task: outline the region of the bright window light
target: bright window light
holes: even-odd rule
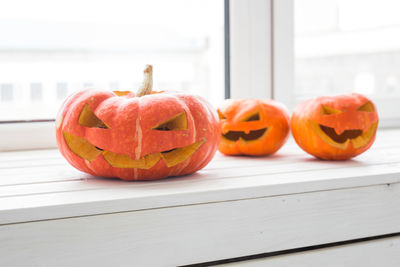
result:
[[[177,90],[200,95],[206,98],[215,105],[224,98],[224,50],[223,0],[153,0],[147,1],[125,0],[107,0],[103,1],[85,0],[65,0],[61,1],[41,0],[8,0],[0,2],[0,121],[31,120],[53,119],[64,98],[73,92],[89,87],[111,90],[136,90],[141,82],[144,64],[152,64],[154,68],[154,90]]]
[[[352,92],[359,92],[367,95],[376,100],[400,98],[400,43],[400,17],[398,13],[400,6],[400,1],[394,0],[295,0],[295,56],[296,83],[295,93],[297,100],[320,95],[331,95]],[[386,108],[382,104],[382,109]]]

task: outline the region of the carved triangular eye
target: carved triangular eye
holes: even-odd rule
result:
[[[341,111],[324,105],[322,105],[321,111],[321,115],[327,115],[338,114],[342,113]]]
[[[357,111],[373,112],[375,111],[374,107],[372,103],[368,101],[368,102],[364,104],[356,110],[359,110]]]
[[[249,117],[245,118],[243,121],[247,122],[250,121],[258,121],[260,120],[260,116],[259,112],[258,112],[254,114]]]
[[[80,125],[92,128],[100,128],[109,129],[109,127],[102,121],[98,118],[90,108],[88,104],[85,104],[85,105],[80,115],[78,122]]]
[[[227,119],[225,115],[218,109],[217,108],[217,112],[220,120],[221,119],[222,120],[223,119]]]
[[[187,120],[186,113],[184,112],[182,112],[152,128],[154,130],[164,131],[183,130],[187,130]]]

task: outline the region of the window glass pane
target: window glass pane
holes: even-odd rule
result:
[[[90,87],[112,90],[136,90],[141,83],[145,64],[152,64],[154,68],[154,90],[179,90],[203,96],[216,105],[224,96],[224,51],[223,0],[151,0],[147,1],[127,0],[65,0],[61,1],[43,0],[8,0],[0,2],[0,121],[14,120],[53,119],[64,98],[75,91]]]
[[[60,100],[64,100],[68,93],[68,87],[67,83],[60,82],[56,84],[57,99]]]
[[[5,103],[10,102],[13,100],[13,85],[11,84],[5,83],[0,85],[0,97],[1,101]]]
[[[30,95],[31,101],[40,101],[42,98],[42,84],[40,83],[32,83],[30,87]]]
[[[367,95],[380,103],[387,103],[400,96],[400,17],[397,13],[400,9],[400,1],[396,0],[295,0],[295,67],[296,71],[295,84],[295,96],[298,101],[302,99],[320,95],[331,95],[350,92],[357,92]]]

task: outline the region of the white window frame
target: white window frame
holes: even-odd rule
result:
[[[230,0],[231,29],[230,36],[231,46],[230,64],[231,74],[231,98],[272,98],[283,103],[292,111],[301,100],[296,99],[294,92],[295,88],[294,20],[294,0]],[[397,104],[400,100],[399,98],[373,98],[379,108],[380,122],[380,128],[400,128],[400,115],[397,111]]]
[[[273,98],[285,104],[292,111],[297,103],[294,94],[294,0],[228,0],[229,4],[229,42],[230,58],[229,62],[230,74],[230,98]],[[54,122],[0,123],[0,151],[15,150],[21,150],[56,147]],[[400,115],[393,115],[393,117],[388,116],[379,122],[381,127],[400,127]],[[380,111],[381,114],[392,114],[397,101],[387,100],[384,106],[385,110]]]
[[[231,98],[273,98],[284,103],[290,108],[292,107],[294,78],[293,15],[293,0],[230,0],[230,56]]]
[[[271,14],[272,0],[230,0],[229,12],[230,20],[230,90],[231,98],[271,98],[272,94],[272,74],[271,33],[272,27]]]
[[[56,143],[55,130],[56,129],[54,121],[48,121],[46,122],[29,122],[7,123],[0,123],[0,151],[23,150],[37,149],[54,148],[56,147]]]

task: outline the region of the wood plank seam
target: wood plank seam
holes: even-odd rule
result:
[[[67,219],[71,219],[107,215],[121,214],[134,212],[145,211],[150,211],[167,209],[171,208],[188,207],[192,206],[211,205],[220,203],[224,203],[237,202],[251,200],[259,200],[278,197],[287,196],[291,196],[309,194],[332,191],[338,191],[350,189],[366,188],[376,186],[381,186],[385,185],[389,187],[393,185],[400,185],[400,181],[399,183],[394,183],[386,184],[388,183],[370,185],[362,186],[346,187],[326,190],[318,190],[302,192],[291,193],[285,194],[279,194],[267,196],[259,197],[243,198],[239,198],[217,201],[213,201],[193,203],[188,204],[176,205],[165,206],[159,207],[138,209],[130,210],[126,210],[113,212],[99,213],[83,215],[73,216],[60,217],[52,219],[37,220],[33,220],[21,222],[9,223],[0,223],[0,227],[8,225],[15,225],[28,223],[48,221],[55,221]]]
[[[229,263],[239,263],[245,261],[278,256],[299,253],[308,251],[312,251],[335,247],[345,246],[345,245],[361,243],[375,240],[388,239],[394,237],[400,237],[400,232],[396,232],[398,233],[393,233],[384,235],[374,236],[363,238],[342,241],[338,242],[328,243],[317,245],[303,247],[271,252],[233,258],[207,262],[185,265],[181,265],[176,267],[203,267],[216,266]]]
[[[245,177],[253,177],[266,176],[286,174],[293,173],[302,173],[313,172],[317,170],[320,171],[330,170],[334,169],[337,170],[338,168],[337,166],[333,166],[334,167],[316,169],[293,170],[278,172],[265,173],[249,175]],[[23,194],[18,194],[10,196],[0,196],[0,198],[6,198],[23,196],[32,195],[39,195],[57,193],[87,191],[104,190],[104,188],[86,188],[84,189],[79,189],[71,191],[70,190],[66,191],[46,192],[41,193]],[[135,183],[127,185],[125,181],[125,183],[120,185],[116,185],[113,187],[122,187],[127,188],[134,187],[136,188],[150,186],[146,183]],[[218,180],[234,178],[239,178],[243,176],[242,174],[239,175],[214,178],[210,178],[207,180]],[[385,162],[377,164],[372,164],[367,166],[378,166],[396,164],[400,162],[396,161],[397,162]],[[339,169],[348,169],[352,168],[356,169],[361,168],[365,168],[366,166],[344,166]],[[90,177],[86,180],[99,179],[95,177]],[[53,183],[62,183],[68,181],[56,181]],[[179,179],[171,182],[180,183]],[[7,187],[12,185],[3,185],[0,187]],[[41,183],[46,184],[47,182]],[[35,184],[37,183],[32,183]],[[19,185],[21,184],[16,184]]]

